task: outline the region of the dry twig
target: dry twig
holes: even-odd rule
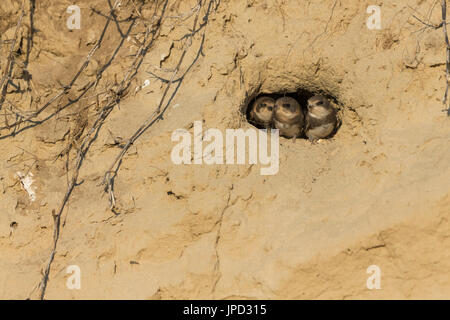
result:
[[[196,34],[208,24],[209,16],[213,10],[213,4],[216,4],[215,9],[217,9],[218,4],[213,0],[209,0],[206,12],[202,19],[202,23],[198,27],[198,22],[200,15],[200,10],[198,10],[194,20],[193,26],[190,33],[181,38],[186,40],[184,49],[176,66],[169,80],[160,79],[167,84],[156,110],[144,122],[128,140],[106,173],[104,178],[105,190],[109,195],[111,210],[118,215],[116,204],[116,198],[114,192],[114,180],[117,175],[123,160],[123,158],[129,149],[144,132],[160,120],[172,101],[181,85],[184,78],[198,59],[202,53],[204,41],[205,41],[206,31],[203,32],[200,45],[198,50],[196,56],[181,77],[175,79],[178,73],[188,51],[192,44],[192,37]],[[176,81],[177,85],[166,102],[169,90]],[[199,0],[199,6],[200,8],[208,1]]]
[[[447,30],[446,15],[446,0],[442,0],[442,21],[441,25],[443,26],[444,37],[446,46],[446,88],[443,100],[443,103],[447,109],[447,115],[450,116],[450,107],[448,103],[448,95],[450,80],[450,47]]]
[[[12,132],[6,135],[0,137],[1,140],[15,135],[20,132],[34,127],[50,119],[80,100],[91,88],[95,87],[101,78],[103,73],[111,64],[124,42],[125,37],[121,35],[121,40],[108,62],[100,69],[96,76],[96,80],[89,83],[77,97],[66,104],[42,119],[36,119],[39,115],[54,103],[65,95],[69,93],[72,88],[76,83],[82,73],[88,66],[92,57],[101,46],[110,23],[113,19],[107,19],[107,20],[100,36],[93,47],[87,55],[83,64],[72,79],[69,84],[63,86],[62,90],[37,110],[26,116],[25,115],[16,113],[16,121],[10,124],[6,121],[4,126],[0,127],[0,131],[13,128]],[[126,34],[127,36],[131,31],[135,20],[131,20],[132,22]],[[112,13],[115,9],[114,5],[110,10],[110,17],[112,17]],[[19,126],[26,123],[28,125],[19,129]]]
[[[61,220],[61,216],[66,206],[73,191],[78,184],[79,172],[86,156],[92,144],[96,139],[105,121],[114,108],[120,101],[125,91],[130,85],[138,70],[145,56],[157,37],[165,11],[169,0],[165,0],[161,15],[157,23],[153,25],[153,29],[147,28],[146,37],[143,42],[143,44],[138,50],[131,66],[124,76],[117,90],[109,96],[108,100],[88,132],[83,139],[77,152],[75,167],[72,176],[68,181],[67,191],[57,211],[53,211],[54,225],[53,245],[51,253],[39,286],[40,292],[40,298],[44,299],[52,263],[54,259],[60,234]],[[126,37],[127,33],[122,38],[122,42]]]
[[[447,30],[446,12],[447,12],[446,0],[442,0],[441,5],[442,16],[440,24],[433,24],[426,22],[414,15],[411,16],[425,26],[419,31],[423,31],[424,29],[431,28],[436,30],[442,27],[444,35],[444,40],[446,47],[446,87],[444,95],[442,101],[446,109],[443,111],[446,111],[448,116],[450,116],[450,106],[448,97],[450,82],[450,45]],[[433,7],[434,7],[434,2]],[[430,14],[431,16],[431,11]]]
[[[0,109],[1,111],[6,96],[7,90],[11,75],[14,64],[14,49],[17,41],[17,37],[20,29],[25,12],[22,4],[22,11],[16,26],[14,37],[14,38],[11,45],[10,50],[5,68],[0,85],[1,96],[0,97]]]

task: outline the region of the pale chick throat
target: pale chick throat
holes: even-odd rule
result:
[[[312,108],[308,112],[310,116],[314,118],[321,119],[326,117],[332,113],[334,111],[332,110],[333,109],[316,106]]]
[[[273,112],[268,110],[267,108],[263,110],[260,110],[258,114],[258,115],[261,120],[265,121],[269,121],[271,120],[273,116]]]

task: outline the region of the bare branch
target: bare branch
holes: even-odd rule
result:
[[[442,0],[442,21],[444,36],[445,41],[446,45],[446,88],[443,99],[443,103],[447,109],[447,113],[450,117],[450,108],[448,102],[448,95],[450,80],[450,47],[447,30],[446,17],[446,0]]]
[[[0,89],[1,93],[0,102],[0,111],[2,108],[2,106],[4,102],[7,91],[7,89],[13,66],[14,66],[14,50],[17,40],[19,29],[20,29],[25,12],[23,6],[22,7],[22,11],[19,19],[17,23],[13,40],[11,46],[7,61],[2,79],[0,83]]]
[[[167,83],[167,84],[159,103],[155,111],[144,122],[128,140],[105,174],[104,182],[105,186],[105,191],[109,194],[111,210],[117,214],[116,199],[114,192],[114,182],[124,158],[129,149],[143,133],[160,120],[174,98],[186,75],[191,69],[203,52],[202,52],[206,34],[206,30],[203,31],[201,42],[196,56],[182,76],[176,79],[176,77],[180,70],[182,64],[189,49],[192,44],[192,38],[196,33],[199,30],[208,23],[211,12],[217,8],[217,2],[214,9],[213,8],[214,0],[209,0],[208,6],[202,20],[201,27],[197,27],[200,14],[200,10],[198,10],[194,20],[192,30],[197,30],[194,32],[189,32],[184,38],[186,38],[186,42],[185,47],[175,68],[169,80],[163,79],[161,78],[162,81]],[[177,81],[177,85],[170,96],[166,102],[166,100],[169,91],[171,87]],[[202,6],[202,0],[199,0],[199,5]]]
[[[83,164],[85,158],[93,143],[97,138],[100,131],[103,125],[110,114],[119,103],[122,98],[125,91],[130,85],[137,73],[145,56],[153,44],[158,34],[167,4],[168,0],[165,0],[165,4],[158,22],[154,26],[155,30],[151,30],[147,28],[146,36],[143,41],[143,45],[138,50],[131,66],[124,76],[118,88],[115,92],[110,92],[107,102],[83,139],[77,151],[75,167],[72,176],[68,180],[67,190],[61,203],[57,211],[52,212],[54,220],[54,230],[52,250],[39,286],[40,292],[40,299],[44,299],[47,285],[49,278],[52,263],[54,259],[58,242],[60,236],[61,216],[66,206],[73,191],[78,185],[79,172]],[[125,38],[121,33],[121,43]],[[68,161],[66,167],[68,172]]]

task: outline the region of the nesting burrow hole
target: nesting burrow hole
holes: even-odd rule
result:
[[[259,129],[266,129],[265,127],[257,123],[252,119],[251,114],[251,110],[254,103],[257,99],[263,96],[272,98],[276,101],[278,99],[282,97],[290,97],[296,100],[300,104],[302,112],[305,118],[307,113],[307,103],[309,99],[317,95],[321,95],[328,99],[333,107],[337,113],[337,124],[333,132],[325,139],[329,139],[335,136],[335,135],[340,128],[342,123],[342,117],[340,111],[341,111],[340,104],[337,99],[333,96],[329,94],[322,92],[314,92],[304,89],[299,89],[294,92],[287,92],[271,93],[259,92],[248,97],[241,106],[241,112],[245,117],[248,123],[255,127]],[[304,129],[302,135],[297,138],[299,139],[308,139],[305,133]],[[271,128],[275,128],[274,124],[272,124]]]

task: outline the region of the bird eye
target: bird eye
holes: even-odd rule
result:
[[[315,104],[319,105],[319,106],[324,104],[324,102],[323,101],[319,101]]]
[[[292,105],[288,104],[283,104],[283,108],[290,109],[290,106]]]

